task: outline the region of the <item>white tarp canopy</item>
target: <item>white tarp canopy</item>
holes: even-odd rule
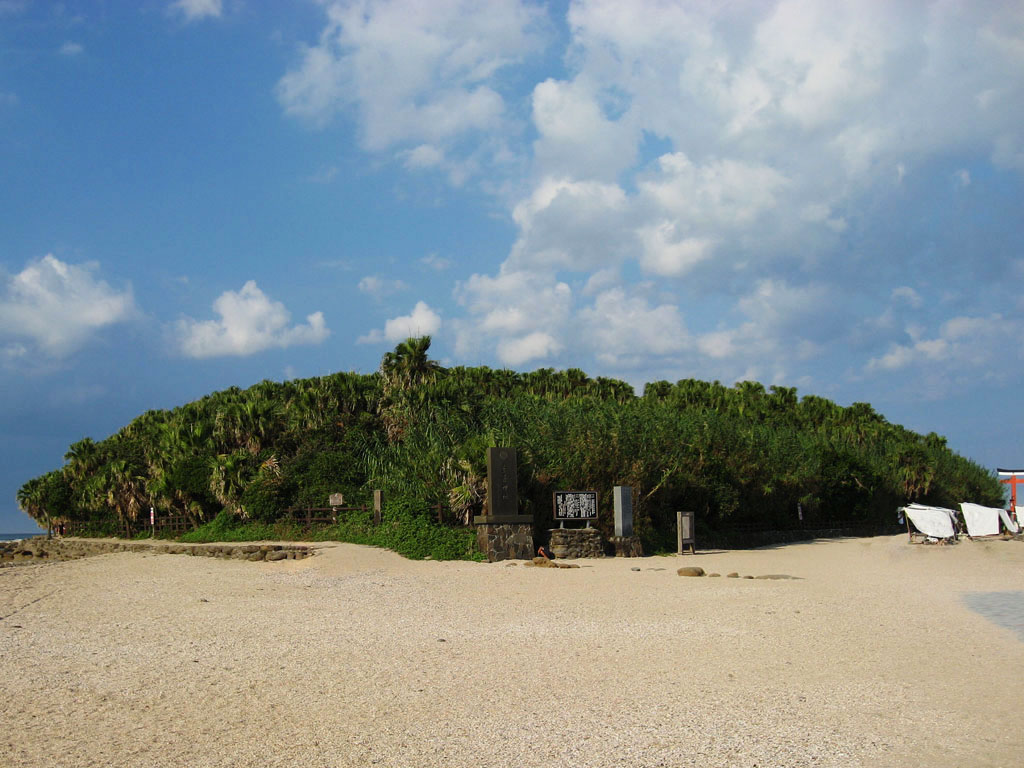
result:
[[[983,506],[962,501],[960,505],[969,535],[973,537],[978,536],[994,536],[1000,533],[999,521],[1001,512],[1005,514],[1005,510]]]
[[[948,509],[917,504],[911,504],[903,508],[910,521],[919,532],[928,536],[941,539],[955,537],[953,522],[956,513]]]
[[[1017,521],[1012,520],[1007,511],[1000,509],[1000,515],[1006,528],[1012,533],[1015,534],[1019,533],[1020,529],[1018,523],[1021,519],[1024,512],[1024,507],[1020,506],[1016,506],[1015,509]]]

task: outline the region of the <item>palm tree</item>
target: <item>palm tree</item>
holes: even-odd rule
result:
[[[408,338],[397,346],[393,352],[386,353],[381,363],[382,392],[380,414],[388,439],[392,441],[400,439],[405,433],[422,408],[416,405],[422,405],[424,393],[437,383],[439,373],[444,369],[426,356],[432,339],[428,336],[415,338]],[[419,391],[419,398],[412,393]]]
[[[120,523],[128,534],[131,523],[137,520],[139,512],[150,500],[146,487],[145,478],[136,467],[126,460],[118,459],[107,463],[97,477],[105,489],[107,506],[115,512]]]
[[[246,476],[249,472],[250,456],[245,452],[240,451],[234,453],[218,455],[210,458],[211,476],[211,482],[210,489],[217,501],[232,513],[244,513],[240,503],[241,496],[246,484]]]
[[[397,345],[394,351],[385,354],[380,367],[381,373],[392,388],[407,390],[421,383],[434,380],[441,369],[440,365],[426,356],[432,342],[430,336],[408,338]]]
[[[19,508],[40,524],[46,523],[49,529],[49,519],[43,504],[44,482],[43,476],[29,480],[18,489],[16,497]]]

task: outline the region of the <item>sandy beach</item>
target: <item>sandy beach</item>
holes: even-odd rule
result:
[[[321,545],[315,558],[271,563],[124,553],[0,569],[0,766],[704,766],[1016,766],[1024,764],[1024,635],[969,608],[980,593],[1024,591],[1024,543],[967,540],[955,546],[910,545],[898,536],[810,542],[760,550],[700,552],[695,556],[579,561],[580,569],[539,569],[518,565],[406,561],[390,552],[342,544]],[[722,578],[683,578],[675,573],[683,565],[698,565]],[[795,580],[725,579],[727,572],[756,576],[787,573]]]

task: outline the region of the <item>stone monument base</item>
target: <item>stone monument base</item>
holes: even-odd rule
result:
[[[602,540],[600,532],[596,528],[558,529],[550,529],[550,547],[551,555],[559,559],[599,558],[604,556]]]
[[[612,536],[610,540],[614,547],[616,557],[641,557],[643,554],[641,540],[637,537]]]
[[[489,562],[494,562],[510,559],[518,559],[531,560],[534,555],[532,528],[532,523],[487,523],[477,525],[477,542],[479,550],[486,556]]]

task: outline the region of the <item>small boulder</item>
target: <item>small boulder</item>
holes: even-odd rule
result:
[[[689,566],[685,567],[680,567],[677,571],[678,576],[694,577],[701,577],[705,575],[703,568],[694,566]]]
[[[731,572],[726,575],[726,578],[739,578],[739,574],[736,572]]]
[[[715,572],[713,572],[706,575],[710,578],[713,577],[720,577],[720,574]]]

